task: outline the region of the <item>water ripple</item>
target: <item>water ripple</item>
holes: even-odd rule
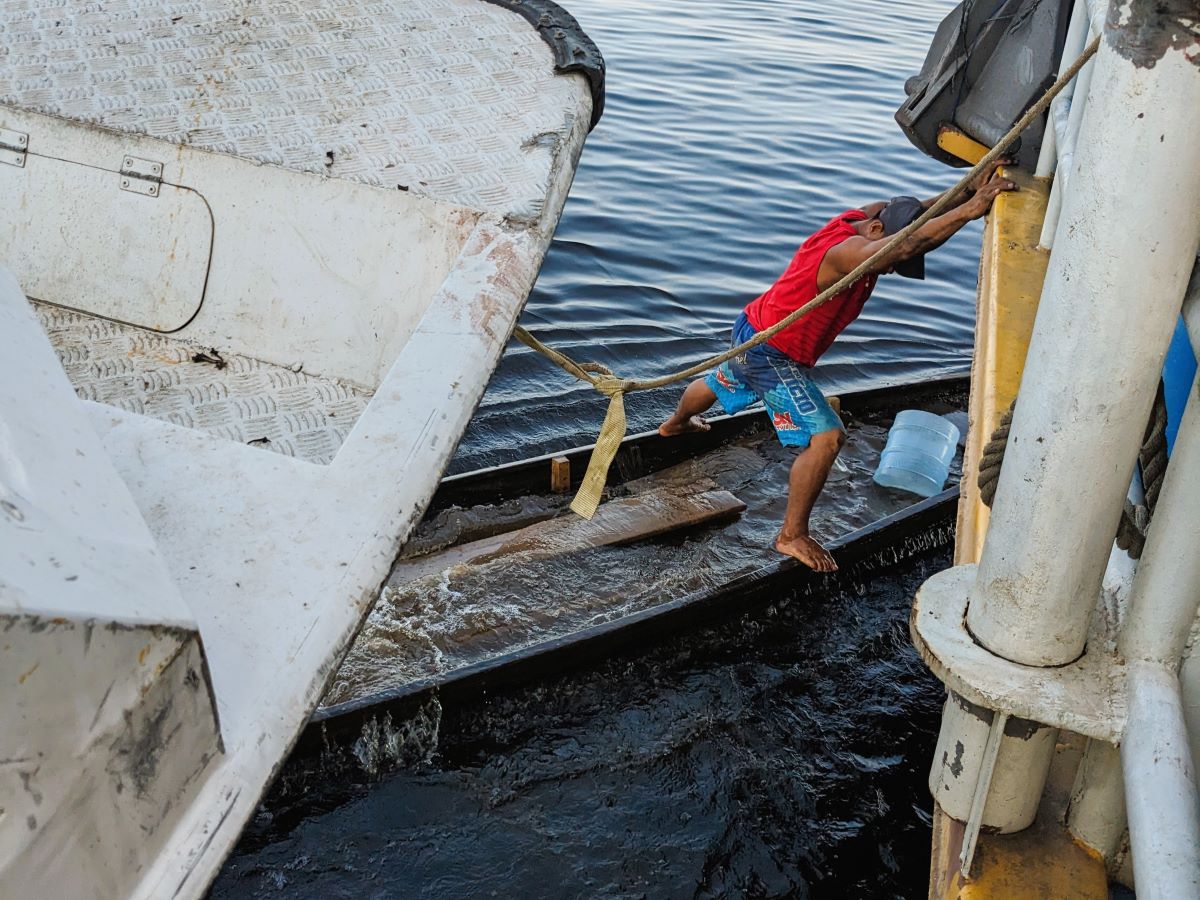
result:
[[[566,5],[603,50],[609,68],[606,114],[588,141],[559,229],[522,321],[528,328],[580,358],[597,360],[643,377],[679,369],[725,347],[731,322],[741,308],[774,280],[806,235],[842,209],[903,193],[930,196],[954,182],[955,173],[915,151],[892,120],[907,78],[918,70],[933,29],[952,4],[947,0],[895,4],[876,0],[848,5],[752,0],[725,2],[685,0],[569,0]],[[967,371],[972,343],[979,229],[971,226],[931,257],[925,283],[885,277],[865,311],[822,360],[819,380],[833,391]],[[485,395],[479,417],[464,439],[453,467],[459,471],[519,458],[595,437],[604,402],[581,400],[551,365],[510,348]],[[651,425],[673,406],[676,389],[632,397],[629,411],[639,428]]]

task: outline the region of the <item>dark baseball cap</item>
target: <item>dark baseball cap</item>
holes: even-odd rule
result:
[[[915,197],[906,196],[892,198],[878,215],[886,235],[894,235],[919,217],[925,210],[923,203]],[[893,268],[897,274],[914,279],[925,279],[924,255],[895,263]]]

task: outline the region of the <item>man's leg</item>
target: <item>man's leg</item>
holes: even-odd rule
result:
[[[779,552],[793,557],[819,572],[833,572],[838,568],[829,552],[809,536],[809,519],[816,499],[822,489],[833,463],[846,439],[845,432],[838,427],[813,435],[808,447],[799,453],[792,465],[789,476],[789,492],[784,524],[776,540],[775,547]]]
[[[710,427],[700,415],[709,409],[717,400],[717,395],[706,383],[704,378],[691,383],[685,390],[674,414],[658,428],[660,434],[668,437],[690,432],[708,431]]]

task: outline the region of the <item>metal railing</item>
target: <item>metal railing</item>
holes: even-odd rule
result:
[[[1118,520],[1167,348],[1181,311],[1194,346],[1200,346],[1200,268],[1187,283],[1200,241],[1200,171],[1189,154],[1200,144],[1200,74],[1186,48],[1146,54],[1146,37],[1167,40],[1170,26],[1161,12],[1133,21],[1119,2],[1076,0],[1066,34],[1061,75],[1097,34],[1107,31],[1098,53],[1052,103],[1035,175],[1053,178],[1040,245],[1052,249],[987,535],[979,563],[940,573],[923,586],[914,615],[914,635],[924,657],[964,705],[947,704],[938,747],[955,747],[976,774],[938,782],[938,803],[970,801],[964,824],[960,874],[970,878],[976,836],[984,826],[1002,830],[1012,811],[1039,800],[1051,760],[1028,741],[1007,756],[998,753],[1005,726],[1015,718],[1088,736],[1099,751],[1076,783],[1069,826],[1074,834],[1128,831],[1138,897],[1200,897],[1200,813],[1193,762],[1200,712],[1189,731],[1187,716],[1200,709],[1200,648],[1184,653],[1195,634],[1200,586],[1200,553],[1193,547],[1200,497],[1200,391],[1193,383],[1140,561],[1116,566],[1109,524]],[[1123,605],[1102,591],[1107,562],[1121,576]],[[1094,619],[1099,596],[1113,601]]]
[[[1196,604],[1192,594],[1200,573],[1181,570],[1180,559],[1195,560],[1194,549],[1180,545],[1182,535],[1192,533],[1191,522],[1200,499],[1194,472],[1180,479],[1180,469],[1200,463],[1200,427],[1195,419],[1200,410],[1190,409],[1176,449],[1169,496],[1166,489],[1156,522],[1158,527],[1134,578],[1133,593],[1118,639],[1119,654],[1127,661],[1127,720],[1120,751],[1128,828],[1138,891],[1150,896],[1170,896],[1195,889],[1200,829],[1196,808],[1197,794],[1178,671],[1185,640],[1196,619]],[[1038,244],[1052,249],[1063,206],[1074,172],[1075,153],[1096,62],[1092,60],[1052,103],[1035,175],[1054,179]],[[1076,0],[1068,27],[1060,71],[1104,28],[1108,4],[1103,0]],[[1194,347],[1200,337],[1200,264],[1196,265],[1184,305],[1184,314]]]
[[[1095,63],[1094,59],[1086,63],[1073,83],[1067,86],[1052,103],[1035,173],[1039,177],[1055,176],[1039,242],[1043,248],[1051,249],[1061,211],[1063,195],[1069,184],[1076,145]],[[1076,0],[1068,27],[1059,70],[1060,76],[1080,54],[1090,41],[1103,31],[1107,8],[1105,0]]]

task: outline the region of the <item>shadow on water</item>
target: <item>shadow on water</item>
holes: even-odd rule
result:
[[[213,888],[212,898],[579,897],[915,897],[924,895],[928,862],[929,798],[924,783],[943,693],[909,645],[906,621],[912,594],[926,577],[950,564],[945,550],[925,554],[876,578],[753,610],[734,621],[692,631],[651,649],[612,658],[598,666],[443,711],[435,701],[414,715],[406,739],[409,765],[373,784],[320,783],[287,808],[267,802]]]

